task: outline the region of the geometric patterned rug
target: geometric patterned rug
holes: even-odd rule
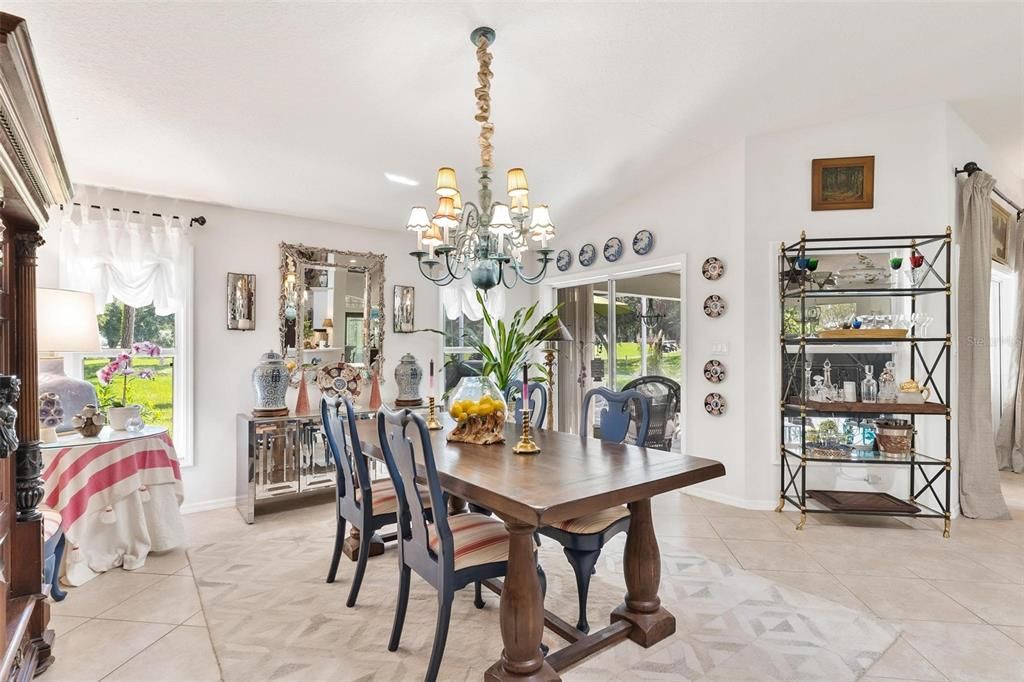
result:
[[[430,653],[436,610],[436,592],[414,575],[402,643],[397,653],[387,651],[397,586],[397,553],[391,549],[370,559],[356,608],[344,607],[354,565],[343,557],[336,583],[323,582],[333,544],[333,503],[267,515],[251,526],[226,528],[188,551],[213,644],[225,681],[278,680],[391,680],[422,679]],[[826,680],[833,682],[858,679],[896,641],[896,629],[865,614],[662,542],[661,600],[677,619],[677,633],[647,650],[627,640],[563,672],[565,680],[652,679],[669,680]],[[440,680],[478,680],[501,653],[497,596],[484,590],[485,609],[473,608],[471,587],[456,595]],[[590,586],[589,615],[595,631],[608,622],[606,615],[623,599],[622,555],[624,535],[607,545]],[[573,623],[576,617],[575,582],[559,545],[545,538],[539,557],[549,581],[545,607]],[[545,642],[555,650],[566,643],[545,629]]]

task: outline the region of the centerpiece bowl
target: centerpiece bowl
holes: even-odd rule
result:
[[[457,426],[447,436],[448,442],[462,442],[478,444],[488,444],[503,443],[505,419],[508,408],[503,395],[493,380],[488,377],[477,377],[462,378],[449,398],[449,415],[457,421]]]

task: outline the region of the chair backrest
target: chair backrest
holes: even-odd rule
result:
[[[616,392],[604,387],[596,387],[587,392],[584,398],[582,408],[580,434],[587,438],[589,431],[588,417],[590,404],[595,397],[601,397],[606,404],[599,415],[599,425],[602,441],[623,443],[628,435],[630,423],[634,421],[636,430],[636,443],[642,445],[646,443],[650,420],[650,411],[648,398],[635,389],[626,391]],[[630,407],[631,402],[639,405],[639,415],[635,417]]]
[[[408,410],[394,411],[382,406],[377,413],[378,436],[386,465],[396,490],[399,510],[397,520],[404,551],[432,559],[452,569],[454,562],[454,544],[446,513],[447,505],[440,486],[428,430],[422,417]],[[433,517],[436,532],[440,540],[440,552],[430,551],[427,509],[423,506],[421,486],[417,474],[417,449],[420,453],[427,492],[432,508],[439,511]]]
[[[681,388],[678,382],[663,376],[648,375],[629,381],[622,390],[636,389],[650,399],[651,420],[646,445],[666,449],[671,447],[681,405]],[[634,405],[633,410],[634,418],[640,417]],[[671,423],[673,429],[668,428]]]
[[[529,407],[531,415],[531,425],[536,428],[541,428],[547,411],[548,395],[547,388],[543,383],[531,382],[528,386],[527,393],[529,397]],[[516,380],[509,385],[505,392],[505,398],[514,413],[516,423],[521,425],[522,421],[523,398],[523,380]]]
[[[325,395],[321,399],[321,410],[322,422],[328,445],[336,470],[337,497],[356,508],[361,507],[354,494],[357,487],[361,492],[361,500],[371,500],[370,477],[367,465],[358,436],[354,409],[350,401],[341,396],[333,398]]]

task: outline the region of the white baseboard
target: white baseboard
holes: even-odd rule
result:
[[[763,501],[753,501],[722,493],[698,488],[688,488],[681,491],[688,494],[715,502],[739,508],[754,510],[773,510],[777,504],[779,498]]]
[[[182,505],[180,509],[182,514],[189,514],[231,507],[235,507],[236,499],[233,495],[232,497],[222,498],[191,503],[187,502]]]

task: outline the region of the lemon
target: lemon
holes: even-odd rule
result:
[[[485,402],[481,400],[481,403],[478,407],[478,414],[481,416],[487,416],[493,413],[495,408],[494,404],[490,401]]]
[[[469,416],[473,416],[479,414],[480,408],[479,404],[471,404],[466,408],[465,413]]]

